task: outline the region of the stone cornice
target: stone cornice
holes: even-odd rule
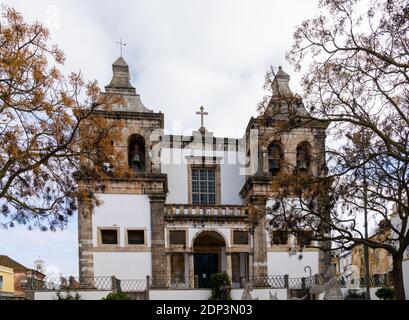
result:
[[[316,118],[306,119],[298,116],[294,117],[295,121],[300,120],[300,123],[295,124],[290,126],[288,120],[276,119],[271,119],[269,124],[268,117],[262,116],[257,117],[251,117],[246,128],[246,135],[249,133],[250,129],[257,129],[264,128],[268,127],[274,129],[277,123],[280,130],[291,130],[299,128],[315,128],[320,129],[325,131],[329,125],[329,121],[317,119]]]
[[[93,116],[97,116],[106,118],[115,119],[131,119],[140,120],[159,121],[160,125],[160,128],[164,129],[164,114],[162,113],[146,112],[141,112],[119,111],[111,111],[99,110],[95,110],[92,114]]]
[[[133,194],[137,194],[156,195],[165,196],[168,191],[167,174],[151,173],[136,173],[129,177],[115,177],[105,178],[98,181],[96,187],[94,183],[85,180],[79,181],[80,189],[92,190],[95,192],[112,193]]]
[[[207,215],[209,216],[203,215],[169,215],[165,214],[165,221],[169,222],[178,221],[193,221],[197,222],[204,221],[202,222],[214,221],[223,222],[236,221],[240,221],[246,223],[250,221],[248,216],[223,216]]]
[[[257,201],[257,197],[265,198],[265,197],[269,196],[270,187],[272,182],[273,177],[265,176],[250,176],[246,181],[240,192],[240,196],[244,199],[250,200],[250,198],[254,198],[252,202]]]

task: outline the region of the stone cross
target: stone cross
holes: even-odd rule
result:
[[[120,54],[122,58],[123,55],[123,47],[126,46],[126,43],[123,43],[121,38],[120,37],[120,41],[115,43],[119,44],[120,48]]]
[[[201,105],[200,112],[196,112],[196,114],[201,116],[201,129],[204,129],[204,116],[209,114],[207,113],[209,112],[204,112],[204,107],[202,106]]]

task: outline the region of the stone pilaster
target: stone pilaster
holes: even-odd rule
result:
[[[165,247],[165,232],[164,209],[165,196],[166,195],[162,194],[149,195],[150,200],[151,220],[151,241],[152,263],[152,285],[158,287],[166,287],[168,274],[168,270],[170,269],[170,265],[168,265],[168,259],[166,258]]]
[[[226,272],[231,280],[232,280],[232,264],[231,253],[226,253]]]
[[[172,270],[171,263],[172,257],[171,253],[166,253],[166,267],[167,265],[166,271],[166,275],[167,281],[166,286],[170,286],[172,283]]]
[[[253,259],[253,255],[251,252],[248,256],[248,263],[249,267],[248,274],[251,279],[253,276],[254,269],[253,265],[254,267]]]
[[[78,232],[79,254],[79,270],[80,282],[86,282],[90,281],[89,279],[94,277],[93,252],[92,225],[92,211],[91,206],[89,201],[84,201],[79,204],[78,217]]]
[[[266,219],[265,215],[266,209],[266,200],[257,198],[250,202],[250,214],[254,221],[253,248],[253,277],[263,277],[268,275],[267,264],[267,248],[266,225]]]
[[[189,284],[189,288],[193,288],[195,287],[195,283],[194,266],[194,257],[193,253],[189,253]]]

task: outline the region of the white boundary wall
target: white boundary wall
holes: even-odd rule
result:
[[[375,295],[376,291],[381,287],[371,287],[370,290],[370,294],[371,300],[381,300]],[[345,297],[349,289],[350,288],[341,288],[341,290],[344,296]],[[359,288],[361,289],[356,289],[360,292],[362,292],[366,290],[365,288]],[[324,294],[322,294],[319,296],[319,300],[322,300],[324,296]]]
[[[168,290],[150,289],[149,296],[150,300],[208,300],[211,296],[211,290],[207,289],[179,290]],[[251,293],[253,299],[264,300],[270,300],[270,291],[273,296],[277,293],[278,300],[287,300],[287,289],[254,289]],[[74,296],[77,292],[80,294],[81,300],[100,300],[108,295],[112,291],[70,291],[71,295]],[[56,291],[36,291],[34,294],[34,300],[57,300]],[[233,300],[241,300],[244,289],[232,289],[231,294]],[[371,299],[374,300],[379,300],[374,293],[380,288],[376,287],[370,289]],[[340,288],[344,296],[347,294],[348,288]],[[324,294],[320,294],[319,300],[323,300]],[[67,294],[62,291],[63,296]],[[365,289],[359,289],[362,291]]]
[[[150,289],[149,296],[150,300],[208,300],[211,296],[211,290],[206,289],[186,290],[166,290]],[[274,296],[276,292],[278,300],[287,300],[287,289],[254,289],[251,293],[253,299],[266,300],[270,300],[269,290]],[[233,300],[241,300],[244,289],[232,289],[231,294]]]
[[[100,300],[108,295],[112,291],[70,291],[71,296],[75,296],[77,292],[80,296],[81,300]],[[38,291],[34,292],[34,300],[58,300],[57,295],[56,297],[57,292],[55,291]],[[66,296],[67,292],[61,292],[62,297]]]

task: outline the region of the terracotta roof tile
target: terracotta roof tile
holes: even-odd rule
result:
[[[3,266],[14,269],[15,270],[29,270],[29,268],[28,268],[14,260],[9,257],[5,255],[0,255],[0,265]]]

